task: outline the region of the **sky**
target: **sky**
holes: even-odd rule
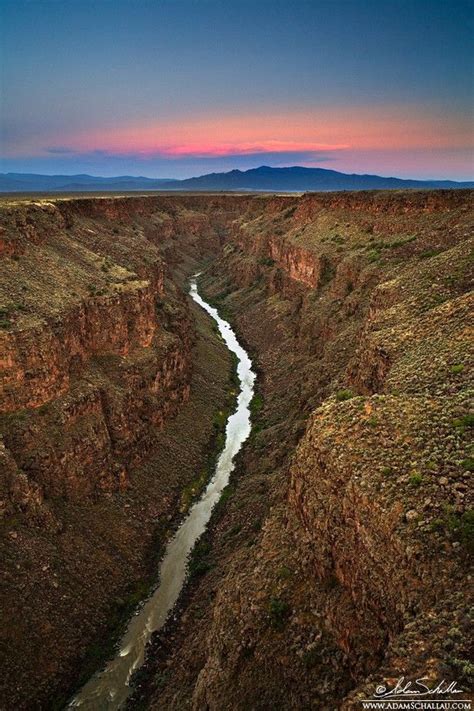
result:
[[[132,175],[179,178],[240,168],[299,165],[351,172],[419,178],[474,179],[474,71],[473,60],[474,0],[0,0],[0,171],[55,174]]]

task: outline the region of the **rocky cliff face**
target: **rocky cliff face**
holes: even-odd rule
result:
[[[141,278],[132,269],[136,266],[124,249],[112,258],[113,247],[106,252],[107,240],[113,242],[114,228],[97,240],[84,240],[86,234],[95,234],[81,222],[75,228],[68,203],[65,216],[57,205],[31,205],[5,210],[2,216],[4,233],[14,252],[4,262],[5,302],[1,334],[3,377],[1,409],[4,413],[5,445],[26,477],[34,481],[49,496],[77,497],[91,495],[96,489],[107,490],[124,487],[128,480],[127,470],[139,446],[142,457],[151,443],[153,428],[159,427],[189,397],[190,359],[189,317],[183,304],[176,302],[181,314],[171,330],[160,322],[159,304],[164,295],[164,265],[157,247],[142,239]]]
[[[217,354],[206,352],[205,343],[216,338],[209,326],[203,327],[196,343],[195,315],[191,314],[182,289],[182,276],[212,249],[219,249],[220,233],[237,208],[218,199],[212,206],[203,201],[136,198],[5,202],[0,207],[2,289],[0,335],[2,444],[0,448],[2,525],[7,566],[3,605],[12,612],[1,634],[9,652],[4,665],[10,672],[2,695],[12,707],[27,708],[29,697],[43,703],[78,679],[74,668],[110,616],[118,620],[147,574],[154,536],[165,533],[168,521],[182,509],[181,491],[197,478],[213,431],[213,415],[225,399],[229,363],[225,348],[217,341]],[[179,413],[182,433],[169,434]],[[43,600],[32,605],[19,603],[40,594]],[[186,418],[197,419],[190,434]]]
[[[206,571],[190,590],[188,607],[170,645],[158,649],[145,698],[151,709],[350,708],[384,679],[422,675],[467,681],[467,555],[472,544],[471,459],[467,441],[472,419],[469,409],[472,222],[471,193],[460,192],[324,194],[299,197],[177,196],[65,200],[3,206],[1,242],[6,286],[2,322],[5,394],[3,404],[3,495],[9,567],[6,604],[11,605],[20,580],[27,598],[39,587],[48,603],[20,622],[25,606],[14,606],[17,630],[7,641],[18,657],[8,663],[17,675],[32,619],[42,631],[29,647],[37,652],[41,641],[52,662],[30,663],[11,698],[20,709],[33,679],[40,685],[39,699],[51,698],[51,686],[72,673],[75,639],[72,622],[88,615],[89,629],[81,635],[82,650],[107,616],[107,606],[124,577],[139,576],[143,530],[148,545],[154,531],[180,504],[179,490],[193,479],[194,463],[178,442],[207,441],[212,430],[212,411],[225,384],[226,360],[202,323],[198,330],[199,358],[194,344],[195,325],[180,291],[186,274],[207,264],[201,287],[230,317],[258,363],[260,381],[252,437],[241,458],[229,500],[213,524]],[[62,581],[55,577],[60,564],[67,568]]]
[[[293,334],[292,365],[312,384],[301,386],[300,403],[320,401],[293,456],[273,511],[268,513],[254,568],[237,561],[218,598],[208,638],[209,653],[194,690],[194,708],[245,708],[257,698],[256,708],[350,706],[370,694],[383,679],[426,676],[431,680],[461,677],[468,686],[466,565],[473,538],[468,425],[472,418],[467,391],[472,294],[467,293],[472,275],[469,256],[472,251],[469,198],[420,196],[303,199],[292,217],[293,224],[275,248],[274,237],[262,238],[263,270],[283,270],[283,277],[313,289],[296,291],[294,310],[275,304],[275,275],[262,279],[268,294],[266,309],[277,310]],[[237,682],[243,702],[230,702],[228,688],[237,693]],[[239,274],[238,257],[232,263],[233,274]],[[317,373],[323,360],[326,378]],[[344,702],[348,685],[355,689]]]
[[[158,679],[166,668],[170,677],[152,693],[151,708],[241,709],[357,707],[359,698],[368,698],[378,683],[399,678],[455,679],[469,688],[467,578],[468,558],[472,543],[471,461],[469,451],[470,408],[467,389],[472,365],[470,344],[472,221],[470,194],[369,194],[270,199],[261,214],[234,221],[220,258],[202,280],[208,295],[229,312],[257,359],[260,370],[260,404],[252,440],[240,463],[240,473],[225,514],[216,522],[209,557],[215,566],[195,587],[183,625],[175,632],[174,647],[163,660],[160,648],[155,650]]]

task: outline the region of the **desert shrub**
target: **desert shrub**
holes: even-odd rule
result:
[[[292,572],[290,568],[288,566],[284,565],[282,566],[281,566],[277,572],[277,577],[282,580],[284,580],[288,579],[292,576]]]
[[[474,413],[468,413],[464,415],[457,418],[453,419],[452,423],[454,427],[462,432],[464,432],[466,429],[474,426]]]
[[[447,661],[449,665],[455,669],[459,679],[459,681],[463,682],[467,684],[472,685],[474,681],[474,663],[468,659],[449,657]]]
[[[350,399],[355,396],[354,395],[350,389],[342,389],[336,392],[336,400],[342,402],[340,401],[345,401]]]
[[[422,484],[423,480],[421,473],[415,471],[411,473],[409,480],[410,485],[415,488],[419,487]]]
[[[274,629],[279,630],[283,629],[287,622],[291,611],[289,604],[280,598],[271,597],[268,606],[268,613],[270,624]]]
[[[429,249],[424,251],[419,254],[420,259],[427,259],[437,255],[443,250],[437,249]]]
[[[373,249],[368,253],[367,257],[369,262],[372,263],[376,262],[380,260],[380,253],[377,249]]]
[[[261,265],[270,267],[274,266],[275,262],[272,258],[268,257],[260,257],[257,262]]]
[[[471,551],[474,550],[474,510],[470,509],[461,514],[452,513],[448,514],[447,523],[447,527],[450,532],[454,534],[457,539],[467,548]]]

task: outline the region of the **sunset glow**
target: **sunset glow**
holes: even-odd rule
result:
[[[192,2],[145,4],[142,15],[133,13],[129,3],[122,1],[122,20],[107,10],[111,5],[80,0],[64,12],[51,12],[47,21],[35,11],[36,3],[6,3],[6,21],[13,31],[21,21],[20,46],[9,45],[10,56],[22,50],[6,72],[5,113],[2,141],[3,169],[54,172],[139,173],[144,175],[181,177],[211,170],[255,167],[259,165],[319,165],[352,172],[375,172],[411,177],[471,178],[473,171],[472,105],[468,90],[473,78],[463,53],[467,29],[439,5],[422,37],[409,26],[401,39],[396,28],[411,17],[423,22],[424,2],[387,4],[387,20],[375,28],[369,22],[371,2],[359,6],[357,18],[367,17],[362,45],[356,35],[347,36],[345,44],[339,42],[357,2],[301,3],[295,9],[280,1],[258,3],[250,33],[244,21],[253,6],[243,2],[240,16],[217,1],[206,3],[201,15]],[[104,28],[90,52],[77,61],[73,46],[81,47],[73,25],[85,20],[86,11],[97,16],[97,26]],[[452,51],[452,60],[440,65],[438,55],[448,44]],[[257,28],[270,28],[282,43],[277,52],[268,30],[260,34]],[[219,42],[208,29],[214,23],[219,33]],[[56,76],[46,70],[54,59]],[[290,20],[298,15],[298,33]]]

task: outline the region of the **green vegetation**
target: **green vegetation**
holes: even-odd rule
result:
[[[210,473],[207,467],[203,468],[198,476],[184,488],[181,494],[181,500],[180,511],[184,513],[184,512],[188,511],[192,503],[197,497],[203,489],[209,479]]]
[[[456,670],[456,677],[458,680],[460,682],[470,686],[474,683],[474,663],[468,659],[457,658],[453,657],[448,657],[447,662],[452,668]]]
[[[104,272],[108,272],[114,265],[114,263],[112,259],[108,256],[106,256],[103,261],[102,265],[101,266],[101,270]]]
[[[231,497],[235,492],[235,486],[231,481],[223,490],[219,500],[213,510],[213,516],[216,512],[221,513],[225,505]]]
[[[21,409],[13,412],[0,414],[0,424],[1,428],[7,431],[11,429],[12,431],[17,428],[21,428],[21,423],[28,422],[32,415],[31,410]]]
[[[381,256],[380,251],[376,249],[371,249],[367,256],[368,260],[370,263],[374,263],[380,261]]]
[[[213,420],[213,424],[214,432],[213,439],[215,443],[215,446],[220,453],[225,443],[225,433],[226,425],[228,418],[229,414],[229,410],[226,408],[215,413]]]
[[[413,235],[411,236],[406,237],[408,238],[404,238],[397,240],[391,242],[386,245],[387,248],[397,248],[401,246],[403,246],[412,242],[416,240],[418,236],[414,235]]]
[[[444,250],[438,249],[429,249],[424,251],[419,254],[420,259],[427,259],[436,256],[442,252]]]
[[[474,458],[470,457],[465,459],[461,462],[461,467],[467,471],[472,472],[474,471]]]
[[[263,396],[258,392],[254,392],[254,395],[250,403],[249,407],[251,415],[251,425],[252,423],[251,437],[254,441],[259,434],[267,426],[261,412],[263,408],[264,404]]]
[[[0,329],[7,329],[11,328],[14,324],[11,318],[17,312],[25,312],[28,310],[24,303],[15,303],[8,306],[0,308]]]
[[[232,312],[230,308],[227,303],[224,303],[227,297],[231,293],[231,289],[229,287],[213,297],[208,296],[210,295],[205,294],[206,301],[212,306],[218,310],[220,316],[226,320],[231,321],[232,319]]]
[[[209,454],[205,466],[194,480],[187,485],[182,492],[180,511],[183,513],[187,511],[203,490],[207,483],[213,475],[218,457],[225,445],[225,434],[228,418],[234,412],[236,408],[239,383],[237,372],[237,357],[232,353],[232,362],[230,378],[230,387],[228,391],[226,400],[222,408],[214,413],[213,420],[213,431],[209,447]]]
[[[373,250],[394,249],[403,246],[412,242],[417,239],[417,235],[399,239],[391,242],[387,242],[380,240],[371,239],[367,248]]]
[[[191,579],[202,576],[210,570],[213,566],[210,556],[211,550],[211,543],[207,540],[201,538],[193,549],[188,564],[188,571],[189,579]]]
[[[453,419],[452,425],[462,433],[464,433],[465,430],[474,426],[474,413],[468,413],[460,417]]]
[[[281,631],[285,626],[291,613],[291,608],[287,602],[280,598],[271,597],[268,606],[268,614],[271,627],[276,630]]]
[[[435,294],[433,297],[431,307],[435,307],[440,305],[448,301],[449,297],[447,294]]]
[[[354,397],[354,393],[349,389],[342,389],[336,392],[336,400],[340,402],[349,400],[350,399]]]
[[[335,266],[329,260],[325,259],[323,261],[321,274],[320,277],[320,286],[324,286],[330,282],[334,278],[336,271]]]
[[[456,364],[451,366],[450,371],[453,374],[458,374],[462,372],[463,372],[465,366],[462,364]]]
[[[282,565],[277,572],[277,577],[281,580],[286,580],[290,578],[293,574],[292,570],[290,568],[285,565]]]
[[[447,506],[445,516],[434,519],[431,524],[432,531],[441,531],[443,530],[450,534],[464,546],[470,553],[474,553],[474,509],[468,509],[461,514],[453,511],[452,507]]]
[[[422,484],[423,480],[423,476],[419,472],[415,471],[413,471],[410,476],[409,481],[410,486],[417,488]]]
[[[255,392],[249,406],[252,418],[256,418],[262,409],[264,403],[263,398],[261,394],[257,392]]]
[[[457,514],[452,512],[448,514],[446,525],[448,530],[455,535],[458,540],[471,551],[474,550],[474,510],[470,509],[461,514]]]
[[[258,260],[258,264],[265,266],[272,267],[275,265],[275,261],[272,258],[268,257],[260,257]]]
[[[107,624],[105,632],[88,647],[86,657],[81,666],[81,673],[75,686],[76,690],[82,687],[90,678],[114,653],[116,644],[126,627],[131,616],[139,603],[148,597],[150,590],[150,580],[142,579],[129,588],[129,591],[124,598],[118,598],[112,603],[106,616]],[[67,695],[59,694],[49,705],[50,711],[61,711],[65,706],[71,694],[69,690]]]

